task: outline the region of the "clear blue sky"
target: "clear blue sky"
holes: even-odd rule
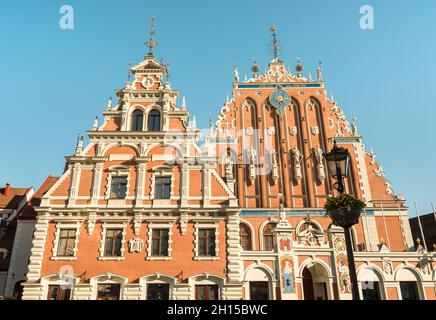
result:
[[[413,213],[413,201],[417,201],[422,212],[430,212],[430,201],[436,201],[436,155],[434,125],[436,110],[433,96],[436,71],[436,4],[435,0],[407,1],[352,1],[348,0],[276,1],[149,1],[141,0],[107,1],[94,0],[78,1],[2,1],[0,5],[0,34],[2,46],[0,51],[1,129],[0,185],[10,182],[13,186],[39,186],[47,175],[61,175],[64,165],[64,156],[72,154],[77,135],[91,128],[94,117],[105,107],[107,98],[126,81],[128,59],[139,62],[146,52],[145,44],[151,14],[155,13],[157,21],[157,38],[160,43],[155,54],[171,63],[172,87],[181,90],[201,126],[207,126],[209,113],[217,114],[231,88],[233,63],[237,63],[241,75],[248,72],[254,56],[262,68],[270,59],[266,45],[269,37],[267,29],[276,24],[282,47],[282,59],[293,67],[296,57],[301,57],[306,73],[310,70],[313,76],[319,59],[323,62],[326,84],[349,117],[355,113],[367,149],[373,148],[396,192],[406,197]],[[75,30],[67,31],[59,29],[59,8],[64,4],[72,5],[75,11]],[[371,4],[375,12],[375,30],[360,30],[360,5]]]

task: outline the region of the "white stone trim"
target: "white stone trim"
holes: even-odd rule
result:
[[[172,248],[173,222],[161,223],[163,222],[149,222],[148,227],[147,249],[147,255],[146,260],[151,260],[149,261],[158,260],[171,260],[172,258]],[[169,234],[168,245],[168,256],[153,256],[152,253],[152,240],[153,229],[168,229],[169,231],[168,236]]]
[[[126,243],[126,230],[127,222],[121,223],[116,223],[104,222],[102,225],[102,236],[100,242],[100,248],[99,250],[100,254],[98,258],[98,260],[103,260],[101,261],[110,260],[123,260],[125,259],[124,252],[126,251],[125,247]],[[120,251],[122,256],[118,256],[110,257],[104,255],[105,251],[105,249],[106,231],[109,229],[122,229],[122,235],[123,237],[121,243],[121,247]]]
[[[52,257],[49,259],[54,260],[76,260],[77,258],[78,245],[79,241],[80,235],[81,222],[76,221],[78,222],[74,223],[65,223],[57,222],[56,227],[55,236],[53,242]],[[74,252],[73,256],[58,256],[57,253],[60,235],[61,231],[65,229],[69,229],[68,230],[74,229],[76,232],[76,239],[75,237],[73,252]]]
[[[194,227],[194,260],[200,261],[211,260],[219,260],[219,223],[218,221],[214,223],[195,222]],[[215,229],[215,256],[200,256],[199,253],[199,229]]]

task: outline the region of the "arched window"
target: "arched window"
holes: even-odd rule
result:
[[[264,227],[263,232],[263,249],[267,251],[270,251],[274,249],[276,240],[275,237],[274,231],[275,225],[274,223],[269,223]]]
[[[252,250],[252,246],[251,231],[248,225],[241,223],[240,226],[240,243],[243,249],[247,251]]]
[[[139,110],[137,110],[132,113],[132,131],[138,132],[143,130],[143,112]]]
[[[148,131],[157,132],[155,131],[160,131],[160,112],[155,110],[152,110],[148,115]]]

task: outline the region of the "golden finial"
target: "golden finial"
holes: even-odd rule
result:
[[[268,30],[271,32],[272,32],[272,38],[269,45],[270,45],[270,52],[272,55],[274,60],[277,60],[278,58],[279,53],[280,49],[280,45],[276,34],[275,31],[276,31],[276,27],[274,26],[270,26],[272,27]]]
[[[256,61],[253,57],[253,64],[251,70],[255,76],[256,76],[259,71],[259,69],[257,65]]]

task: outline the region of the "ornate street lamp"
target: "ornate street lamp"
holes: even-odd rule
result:
[[[334,142],[334,146],[330,153],[325,154],[325,158],[326,158],[329,171],[332,177],[338,181],[335,183],[334,188],[338,190],[341,194],[345,192],[343,180],[348,174],[349,166],[349,154],[347,149],[341,147],[337,147],[335,140]]]
[[[354,257],[350,232],[350,228],[355,224],[357,224],[360,216],[361,210],[360,208],[353,208],[348,204],[344,207],[339,207],[335,209],[327,210],[327,213],[332,220],[333,224],[343,228],[345,237],[349,271],[352,289],[352,294],[353,300],[360,300],[359,295]],[[348,150],[337,146],[335,140],[334,146],[330,153],[325,154],[325,156],[330,174],[337,182],[332,186],[342,195],[345,190],[344,185],[344,178],[348,175],[349,165],[349,155]],[[349,198],[359,203],[359,200],[355,199],[350,195]]]

